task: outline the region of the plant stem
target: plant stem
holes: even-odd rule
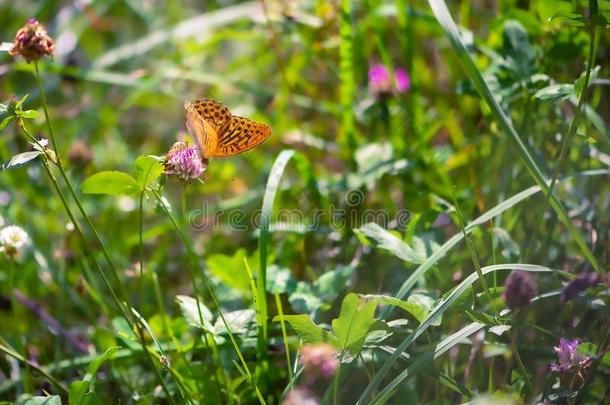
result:
[[[454,203],[458,216],[460,223],[461,230],[463,234],[468,246],[471,253],[471,258],[481,284],[489,302],[490,306],[496,315],[497,317],[497,312],[495,308],[491,294],[488,288],[483,274],[481,268],[480,263],[470,236],[466,231],[466,225],[457,201],[457,198],[455,194],[455,188],[454,190],[453,197]]]
[[[574,116],[571,122],[566,135],[563,140],[559,153],[553,160],[557,162],[553,170],[551,180],[546,194],[544,203],[542,206],[544,210],[549,203],[549,199],[555,187],[563,160],[568,149],[576,132],[581,119],[591,75],[592,67],[595,61],[599,29],[593,25],[590,31],[590,43],[588,59],[582,89]],[[523,259],[526,260],[534,243],[534,237],[537,233],[544,219],[544,215],[540,215],[540,218],[536,227],[532,229],[532,234]],[[596,270],[601,270],[596,267]]]
[[[9,356],[10,356],[23,363],[28,367],[36,371],[44,377],[53,385],[64,395],[68,395],[69,393],[68,389],[58,380],[47,372],[42,368],[35,363],[31,362],[26,358],[4,344],[0,344],[0,351]]]
[[[291,359],[290,352],[290,348],[288,342],[286,328],[284,318],[284,313],[282,303],[279,294],[275,294],[275,300],[278,311],[280,318],[280,322],[286,357],[287,368],[289,381],[289,386],[292,391],[293,388],[293,377]]]
[[[43,103],[43,108],[47,125],[49,130],[49,134],[56,158],[55,163],[80,213],[85,220],[99,245],[110,269],[110,273],[114,280],[115,286],[118,286],[119,294],[115,293],[111,284],[104,273],[99,266],[97,266],[105,282],[109,288],[115,300],[127,322],[132,328],[134,325],[138,332],[141,346],[148,356],[159,379],[165,393],[172,404],[176,403],[160,373],[158,368],[158,364],[153,360],[146,344],[143,331],[140,323],[134,320],[131,312],[126,309],[127,305],[127,293],[119,278],[117,269],[114,264],[97,230],[86,212],[65,171],[62,164],[53,129],[48,111],[48,106],[46,100],[46,95],[40,74],[37,60],[34,62],[37,82]],[[62,193],[55,179],[53,180],[58,191]],[[54,179],[48,167],[47,172]],[[83,241],[86,242],[83,234],[81,234]],[[123,301],[118,299],[118,295],[120,295]],[[67,208],[68,204],[63,204]],[[73,222],[76,228],[76,222]]]
[[[27,351],[27,344],[23,344],[23,336],[20,329],[21,325],[17,307],[17,302],[14,291],[14,281],[15,263],[14,259],[9,257],[8,283],[10,305],[13,319],[17,328],[17,334],[16,339],[18,350],[23,352],[23,355],[26,360],[28,356]],[[20,372],[23,372],[23,389],[26,393],[30,391],[29,382],[30,381],[29,374],[29,367],[27,362],[25,362],[25,368]]]
[[[576,399],[575,404],[579,405],[583,403],[589,386],[592,382],[597,372],[599,366],[602,361],[604,352],[605,352],[606,348],[610,342],[610,323],[606,328],[606,329],[602,338],[597,348],[596,352],[596,356],[593,361],[591,366],[588,371],[583,385],[579,391],[578,395]]]
[[[189,240],[189,217],[187,207],[187,189],[188,183],[184,183],[181,195],[181,208],[182,232],[187,240]],[[197,279],[195,269],[191,266],[189,266],[189,270],[191,277],[191,282],[197,307],[199,321],[203,328],[204,322],[203,314],[201,309],[200,296],[203,296],[198,288]],[[214,358],[217,363],[217,367],[222,370],[222,362],[218,351],[211,348],[208,342],[208,332],[204,330],[203,333],[204,341],[208,350],[212,352]],[[222,376],[226,392],[229,398],[229,402],[232,402],[229,385],[224,374],[224,371],[222,371]]]
[[[144,257],[143,234],[143,213],[144,191],[140,192],[139,207],[139,214],[138,218],[139,224],[139,251],[140,259],[139,257],[140,267],[140,283],[141,285],[144,271]]]
[[[252,375],[228,323],[225,318],[214,290],[202,268],[200,266],[197,258],[189,239],[183,233],[180,226],[172,214],[167,208],[163,200],[157,190],[152,190],[161,208],[172,224],[175,230],[178,234],[187,250],[187,252],[194,268],[198,268],[201,273],[201,277],[208,292],[214,304],[217,309],[222,322],[228,334],[235,351],[239,359],[247,380],[253,387],[259,400],[262,405],[266,403],[257,385],[252,379]]]

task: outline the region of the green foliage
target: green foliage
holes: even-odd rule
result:
[[[120,349],[120,347],[112,347],[96,359],[88,366],[86,374],[80,381],[76,381],[70,384],[69,401],[69,405],[86,405],[92,403],[96,397],[92,386],[94,382],[96,373],[103,363],[110,359],[116,351]]]
[[[61,2],[0,2],[0,313],[0,404],[158,404],[386,403],[492,402],[592,404],[604,402],[610,365],[607,267],[609,254],[610,191],[607,186],[610,162],[609,70],[610,1],[548,0],[483,2],[413,1],[165,1],[92,2],[77,12]],[[274,130],[268,141],[240,155],[209,159],[201,179],[188,183],[165,174],[165,154],[177,140],[195,146],[185,126],[184,101],[207,96],[225,103],[233,114],[267,124]],[[54,56],[30,62],[9,54],[17,31],[32,16],[42,23],[55,41]],[[579,339],[574,365],[566,372],[551,371],[561,339]]]

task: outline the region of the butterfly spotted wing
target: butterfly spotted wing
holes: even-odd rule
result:
[[[270,136],[272,130],[268,126],[243,117],[233,116],[224,104],[209,98],[204,98],[185,103],[188,130],[198,147],[204,159],[214,156],[229,156],[241,153],[253,148],[261,143]]]
[[[232,116],[229,124],[225,131],[221,132],[216,149],[213,156],[228,156],[241,153],[251,149],[255,147],[267,139],[271,134],[271,128],[264,124],[256,122],[247,118],[236,116]]]
[[[231,114],[228,108],[223,104],[217,101],[206,98],[201,99],[197,99],[192,102],[186,102],[185,106],[188,130],[200,151],[202,156],[207,159],[212,156],[217,147],[219,134],[230,122],[231,118]]]

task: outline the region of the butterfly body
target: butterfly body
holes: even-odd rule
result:
[[[211,157],[220,157],[238,154],[254,148],[267,139],[271,134],[271,127],[243,117],[232,115],[227,106],[215,100],[207,98],[202,98],[185,103],[187,128],[199,150],[203,160],[206,165]]]

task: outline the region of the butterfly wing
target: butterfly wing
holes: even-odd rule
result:
[[[241,153],[251,149],[262,143],[270,136],[272,131],[270,127],[264,124],[256,122],[247,118],[236,116],[232,116],[228,126],[220,133],[215,151],[211,156],[229,156]]]
[[[231,114],[228,108],[223,104],[210,98],[197,99],[192,102],[186,102],[185,106],[187,121],[187,127],[190,134],[200,151],[203,158],[208,158],[214,155],[218,145],[218,138],[220,133],[224,133],[230,124],[231,118]]]

